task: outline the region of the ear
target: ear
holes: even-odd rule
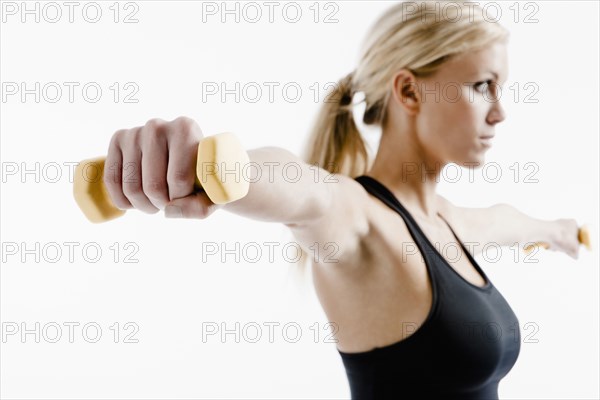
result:
[[[419,96],[416,78],[413,73],[406,69],[402,69],[397,72],[393,80],[393,91],[392,96],[398,105],[404,109],[409,115],[413,115],[417,113],[419,109]]]

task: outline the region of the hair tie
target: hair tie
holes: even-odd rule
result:
[[[341,80],[342,90],[342,95],[340,101],[340,105],[345,106],[351,104],[353,98],[354,92],[352,86],[352,79],[354,74],[354,70]]]
[[[343,94],[341,99],[340,101],[340,105],[345,106],[351,104],[352,100],[352,94],[347,92]]]

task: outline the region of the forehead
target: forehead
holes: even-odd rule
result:
[[[440,70],[440,75],[447,77],[451,76],[477,79],[484,78],[480,75],[486,74],[489,76],[494,76],[490,73],[494,72],[500,75],[498,79],[502,82],[506,79],[508,72],[508,65],[506,44],[498,42],[486,46],[481,49],[462,54],[451,59]]]

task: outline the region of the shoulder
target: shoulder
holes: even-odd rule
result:
[[[498,232],[503,230],[501,228],[506,222],[506,210],[511,208],[505,202],[483,207],[464,207],[455,205],[442,196],[438,194],[439,209],[441,214],[447,221],[463,243],[479,244],[511,242],[501,237]],[[476,246],[474,255],[481,251],[481,246]]]
[[[508,205],[501,203],[483,207],[468,207],[458,206],[439,194],[437,194],[437,203],[439,212],[448,220],[453,222],[457,225],[467,226],[471,226],[483,223],[489,223],[489,217],[493,214],[489,211],[497,211]]]
[[[301,247],[313,254],[315,245],[322,250],[324,254],[331,254],[335,248],[336,260],[355,260],[359,259],[360,244],[363,238],[368,235],[369,227],[369,195],[363,187],[355,180],[347,175],[331,174],[330,179],[326,179],[327,195],[325,210],[317,219],[300,225],[292,224],[286,224],[298,241]]]
[[[468,213],[465,213],[466,208],[460,207],[456,205],[443,196],[438,194],[437,195],[437,203],[438,211],[452,228],[459,237],[464,238],[466,234],[465,230],[465,226],[468,225]]]

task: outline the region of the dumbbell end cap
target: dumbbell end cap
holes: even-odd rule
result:
[[[230,132],[226,132],[204,138],[199,144],[196,171],[197,176],[204,190],[211,201],[216,204],[224,204],[236,201],[246,196],[249,191],[249,182],[243,175],[244,168],[250,162],[248,154],[234,134]]]
[[[591,243],[589,231],[587,227],[588,226],[583,226],[579,228],[578,235],[578,239],[580,243],[584,244],[585,247],[589,250],[591,250]]]
[[[93,223],[102,223],[119,217],[125,214],[126,210],[121,210],[113,205],[102,181],[105,157],[99,157],[91,159],[85,160],[79,163],[75,170],[73,190],[73,195],[77,204],[87,219]]]

